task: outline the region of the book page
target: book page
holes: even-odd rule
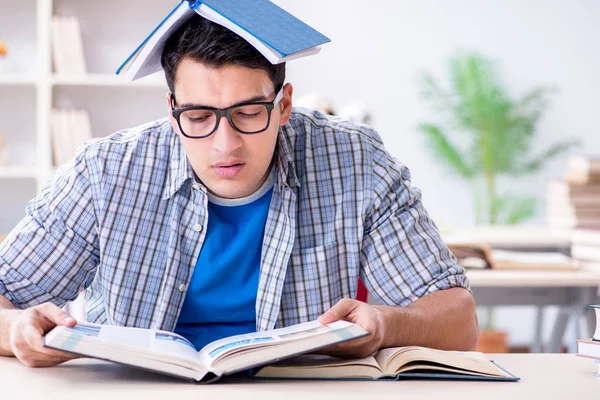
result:
[[[197,359],[197,354],[194,347],[188,340],[177,334],[162,331],[87,323],[80,322],[74,327],[61,327],[59,342],[69,344],[70,349],[62,348],[75,352],[80,352],[79,346],[86,344],[104,347],[107,351],[111,350],[143,355],[147,358],[153,357],[149,353],[161,353],[169,356],[173,358],[190,358]],[[48,334],[48,338],[54,337]]]
[[[266,366],[257,373],[255,377],[268,378],[312,378],[316,379],[335,378],[368,378],[375,379],[381,376],[382,372],[374,357],[370,356],[365,358],[357,359],[344,359],[323,355],[309,354],[311,355],[301,355]]]
[[[118,73],[126,75],[129,79],[134,80],[152,74],[161,70],[160,60],[164,46],[170,35],[186,22],[195,13],[190,8],[186,2],[181,2],[155,29],[146,40],[130,57],[122,66]]]
[[[283,342],[296,341],[305,338],[313,337],[337,331],[342,335],[343,329],[354,325],[345,321],[337,321],[328,325],[324,325],[315,320],[310,322],[264,332],[259,332],[233,336],[215,341],[210,343],[200,350],[199,357],[203,364],[210,365],[216,360],[238,352],[242,350],[255,349],[277,345]]]
[[[375,357],[377,361],[386,375],[393,376],[406,370],[413,369],[419,369],[442,370],[471,375],[475,374],[479,375],[508,377],[510,376],[500,369],[480,354],[469,352],[446,351],[414,346],[403,347],[383,349],[379,351]]]
[[[79,354],[90,357],[117,362],[183,377],[199,380],[207,373],[207,367],[200,364],[195,350],[191,343],[179,335],[163,331],[85,323],[79,323],[74,327],[58,326],[45,335],[44,344],[49,347]]]

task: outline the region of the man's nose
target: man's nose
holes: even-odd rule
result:
[[[233,128],[226,117],[224,115],[220,121],[218,128],[213,134],[212,146],[214,150],[224,154],[230,154],[241,146],[243,142],[241,136],[242,135]]]

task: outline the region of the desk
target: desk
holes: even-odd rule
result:
[[[557,353],[561,351],[564,336],[568,322],[572,319],[575,321],[575,331],[578,338],[587,337],[595,324],[593,314],[589,312],[589,305],[597,303],[598,299],[598,288],[600,284],[600,273],[584,269],[570,271],[512,270],[468,270],[467,275],[470,280],[475,300],[478,305],[496,306],[507,305],[529,305],[540,306],[555,305],[559,306],[559,310],[547,349],[550,353]],[[540,311],[536,320],[533,352],[541,351],[543,315]],[[576,346],[574,342],[568,344],[570,352],[576,352]]]
[[[487,399],[491,400],[544,399],[596,399],[600,393],[600,378],[592,376],[597,368],[593,361],[566,354],[499,354],[489,356],[508,370],[521,378],[521,382],[434,381],[418,380],[392,382],[337,381],[243,381],[209,385],[196,385],[164,376],[105,362],[93,360],[74,360],[57,367],[38,369],[31,369],[21,365],[16,359],[0,357],[0,381],[2,385],[2,399],[41,399],[130,400],[139,398],[144,400],[225,399],[248,398],[262,400],[305,399],[395,399]]]

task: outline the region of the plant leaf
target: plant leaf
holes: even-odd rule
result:
[[[466,179],[471,179],[474,175],[473,170],[466,162],[466,158],[451,142],[438,125],[424,123],[419,125],[418,129],[424,134],[429,145],[433,151],[437,159],[443,162],[452,169]]]
[[[510,225],[517,224],[526,220],[532,217],[536,214],[536,210],[537,200],[534,198],[520,198],[508,195],[503,196],[498,196],[496,200],[496,204],[498,208],[499,222]]]
[[[536,172],[547,162],[553,158],[572,149],[572,148],[581,146],[580,140],[573,139],[554,144],[531,160],[515,166],[509,172],[514,175],[518,175]]]
[[[424,72],[420,77],[421,97],[429,102],[434,110],[439,113],[450,115],[455,111],[451,95],[441,88],[441,87],[432,75]]]
[[[553,87],[537,87],[532,90],[521,98],[517,104],[517,108],[520,114],[522,115],[535,116],[533,115],[539,116],[543,110],[547,108],[549,104],[549,95],[557,92],[558,90]]]

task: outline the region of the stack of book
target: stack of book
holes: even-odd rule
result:
[[[83,43],[80,25],[78,18],[73,16],[54,16],[52,20],[52,52],[54,64],[54,71],[58,74],[77,74],[81,75],[86,73],[86,64],[84,54]]]
[[[72,159],[75,155],[78,147],[88,140],[92,139],[91,125],[89,115],[87,111],[83,109],[60,109],[54,108],[51,114],[51,138],[54,166],[60,166]]]
[[[588,358],[593,360],[597,364],[598,370],[594,375],[600,377],[600,305],[592,305],[591,308],[595,309],[596,317],[596,326],[594,334],[591,339],[585,339],[577,340],[578,349],[577,356]]]
[[[600,157],[595,157],[575,155],[569,158],[567,173],[563,181],[552,181],[548,187],[546,199],[546,219],[549,226],[552,230],[590,229],[600,229]]]
[[[458,264],[466,268],[475,269],[479,268],[545,270],[571,270],[577,267],[572,261],[569,255],[571,250],[570,237],[561,235],[555,232],[549,232],[546,227],[522,226],[488,226],[462,230],[444,234],[443,238],[448,247],[457,259]]]
[[[575,229],[572,235],[571,255],[577,265],[589,269],[600,272],[600,229],[595,230],[587,229]]]

